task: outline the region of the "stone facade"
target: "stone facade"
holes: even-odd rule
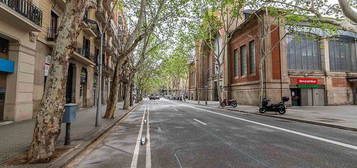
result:
[[[37,24],[10,8],[4,3],[0,3],[0,15],[2,16],[0,19],[0,36],[2,43],[1,59],[12,61],[14,64],[13,72],[0,72],[1,89],[4,95],[2,102],[0,113],[0,120],[12,120],[17,121],[32,118],[33,104],[33,96],[35,69],[34,71],[36,52],[36,37],[41,28],[40,23]]]
[[[65,8],[65,1],[61,0],[56,1],[46,0],[32,0],[31,2],[35,9],[41,11],[41,16],[40,20],[33,20],[33,18],[27,18],[22,15],[8,6],[6,2],[0,2],[0,38],[1,45],[7,47],[1,47],[0,59],[15,63],[13,72],[0,72],[0,120],[10,120],[17,121],[31,119],[39,109],[46,82],[47,71],[50,65],[50,58],[52,54],[52,50],[56,43],[57,30]],[[72,68],[70,71],[70,86],[73,88],[67,88],[66,97],[70,103],[76,103],[81,107],[89,107],[95,105],[96,65],[100,44],[97,29],[84,20],[80,27],[82,28],[77,39],[77,49],[70,55],[69,62]],[[110,76],[114,66],[112,62],[113,53],[107,52],[103,50],[103,71],[105,72],[103,82],[103,104],[109,95],[110,83]],[[96,20],[96,10],[92,8],[87,10],[87,19]],[[112,47],[110,33],[105,32],[106,36],[104,43],[106,49]],[[113,11],[115,12],[111,21],[113,25],[118,24],[119,11]],[[83,48],[88,49],[84,52]]]

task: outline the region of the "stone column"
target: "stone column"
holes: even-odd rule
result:
[[[334,96],[332,90],[333,88],[332,83],[332,79],[329,75],[330,71],[329,50],[329,40],[326,38],[322,38],[320,42],[321,61],[322,71],[324,71],[326,75],[325,76],[325,105],[328,105],[332,103],[333,102],[333,98]]]
[[[6,96],[5,100],[4,117],[5,120],[12,120],[17,121],[31,119],[33,115],[33,100],[34,76],[35,54],[35,50],[19,43],[9,43],[9,60],[14,61],[15,63],[15,68],[14,73],[8,74],[7,79]]]

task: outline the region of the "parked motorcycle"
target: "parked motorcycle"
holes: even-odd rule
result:
[[[287,97],[282,97],[282,101],[277,104],[270,104],[269,106],[269,102],[270,100],[266,98],[264,98],[262,103],[262,107],[259,108],[259,112],[261,113],[265,113],[267,111],[273,111],[277,112],[282,115],[286,113],[286,107],[285,102],[289,101],[289,98]]]
[[[227,99],[225,99],[220,103],[221,107],[229,106],[233,106],[231,107],[235,108],[237,107],[237,101],[233,99],[229,100]]]

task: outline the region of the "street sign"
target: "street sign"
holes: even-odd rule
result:
[[[305,85],[297,85],[297,88],[317,88],[320,86],[318,85],[313,85],[307,84]]]
[[[314,78],[298,78],[297,80],[297,84],[302,85],[314,85],[318,84],[318,79]]]

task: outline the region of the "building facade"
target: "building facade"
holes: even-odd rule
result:
[[[277,22],[277,19],[260,11],[256,11],[255,15],[245,15],[246,19],[234,30],[227,48],[227,59],[223,60],[226,65],[223,73],[225,97],[231,99],[236,99],[239,104],[256,105],[260,105],[260,92],[263,91],[263,96],[271,100],[276,103],[280,101],[282,97],[290,97],[289,105],[298,106],[313,106],[357,104],[357,35],[351,32],[339,31],[333,35],[316,28],[308,29],[297,29],[293,30],[282,21]],[[198,82],[196,90],[198,93],[205,85],[209,85],[209,77],[205,77],[204,71],[208,69],[210,64],[208,57],[198,58],[197,54],[204,52],[202,46],[196,47],[196,81]],[[264,34],[263,25],[268,26],[269,30],[268,33]],[[197,97],[199,100],[205,100],[205,94]]]
[[[38,8],[39,2],[35,0],[31,2],[27,1],[8,1],[0,1],[0,81],[0,120],[16,120],[31,119],[33,111],[34,81],[35,75],[36,43],[37,36],[42,29],[42,18],[43,14],[42,10]],[[28,5],[20,5],[25,3]]]
[[[53,49],[55,45],[58,32],[58,28],[65,9],[65,0],[32,0],[6,1],[0,1],[0,15],[5,17],[0,17],[0,120],[11,120],[16,121],[30,119],[39,109],[41,100],[43,95],[49,68],[51,65],[51,57]],[[87,9],[83,20],[80,24],[81,29],[77,38],[76,50],[69,56],[69,64],[66,95],[66,103],[76,103],[80,107],[90,107],[95,105],[97,70],[97,65],[100,46],[99,28],[93,22],[101,22],[97,18],[95,7]],[[113,33],[104,32],[103,69],[103,103],[105,103],[109,95],[111,73],[113,72],[113,46],[111,42]],[[119,11],[115,10],[110,21],[110,26],[117,27],[118,21]]]
[[[289,97],[291,101],[288,103],[294,106],[314,106],[333,105],[356,104],[357,93],[355,80],[357,75],[355,66],[357,62],[356,58],[356,34],[339,30],[336,35],[330,35],[318,29],[310,30],[288,30],[287,25],[275,21],[274,17],[260,13],[256,12],[263,17],[266,23],[260,23],[256,17],[252,16],[237,28],[230,43],[229,48],[230,68],[231,72],[229,78],[229,97],[235,99],[241,104],[259,105],[260,86],[260,61],[264,56],[261,49],[267,53],[263,65],[263,88],[264,92],[263,96],[273,100],[273,102],[279,102],[283,96]],[[262,35],[262,24],[270,25],[270,31],[267,35]],[[260,37],[265,37],[266,41],[263,44]]]

